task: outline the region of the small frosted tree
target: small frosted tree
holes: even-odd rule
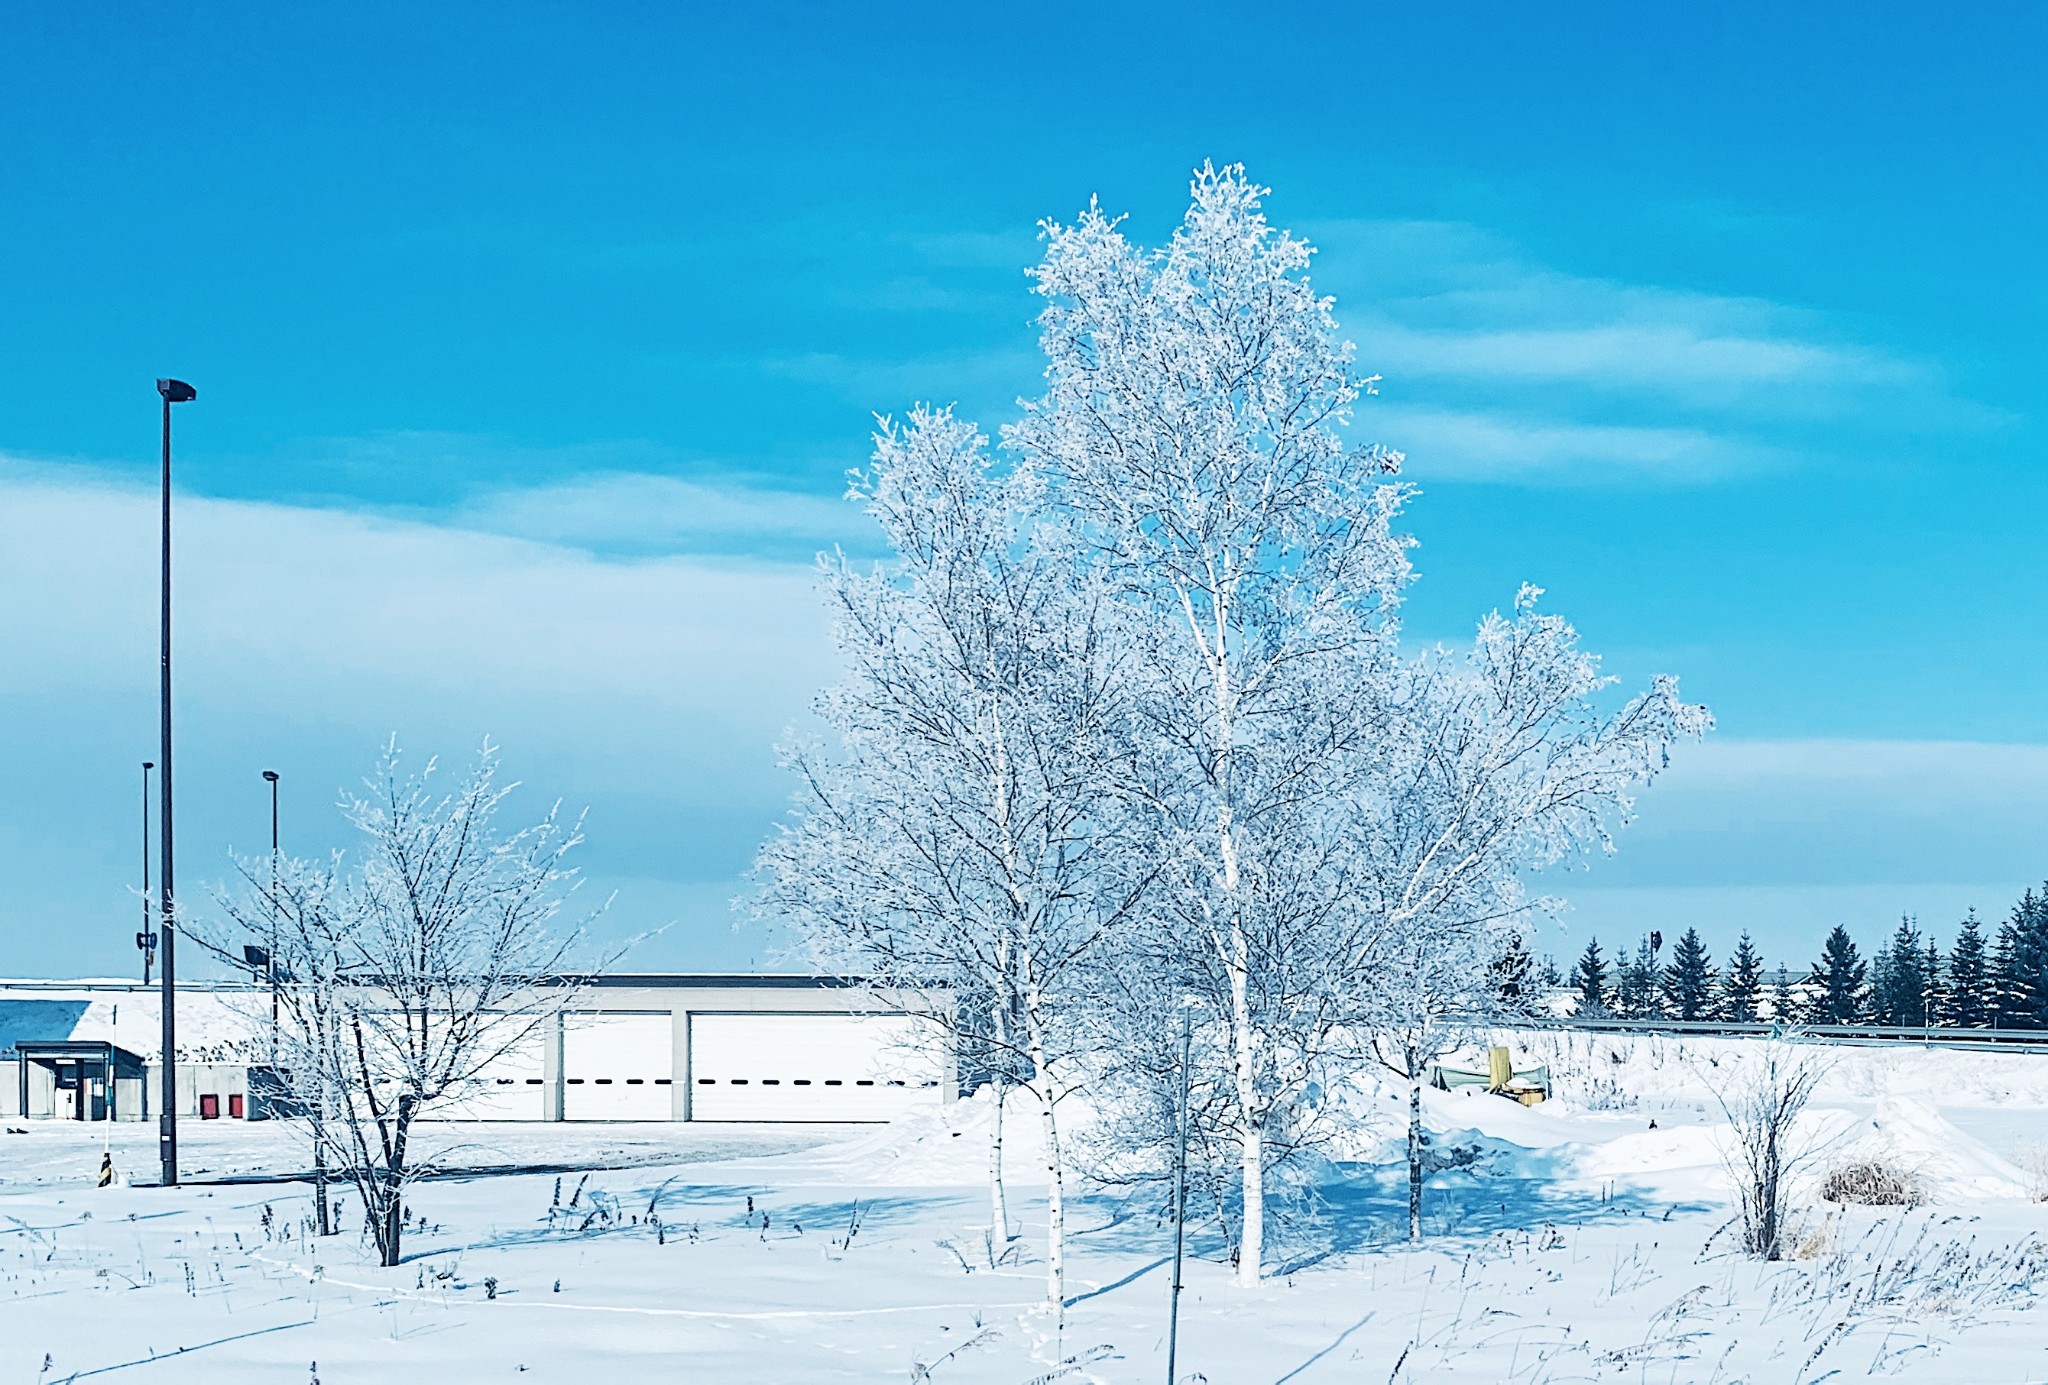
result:
[[[1372,924],[1362,935],[1372,942],[1345,991],[1361,997],[1360,1022],[1373,1030],[1375,1054],[1409,1085],[1409,1232],[1419,1237],[1422,1176],[1421,1086],[1427,1067],[1480,1023],[1501,1016],[1489,983],[1490,967],[1518,938],[1529,914],[1549,911],[1555,901],[1526,898],[1523,877],[1614,846],[1613,832],[1632,812],[1631,789],[1659,774],[1676,739],[1704,734],[1712,722],[1705,709],[1680,701],[1675,681],[1665,677],[1609,713],[1597,699],[1611,684],[1566,621],[1538,610],[1539,590],[1524,586],[1510,615],[1493,612],[1482,621],[1470,652],[1459,661],[1435,651],[1403,667],[1403,689],[1374,760],[1368,792],[1355,803],[1353,851],[1365,863],[1357,904]],[[1598,992],[1599,957],[1591,945],[1592,990]]]
[[[405,773],[394,742],[360,795],[345,797],[341,809],[362,843],[357,853],[321,863],[290,859],[240,863],[244,890],[219,901],[226,923],[207,938],[213,950],[234,959],[244,941],[267,947],[278,973],[280,1075],[331,1170],[356,1186],[382,1265],[399,1264],[408,1190],[424,1171],[409,1149],[414,1122],[469,1093],[482,1070],[526,1040],[574,1000],[571,955],[584,930],[554,925],[577,880],[564,860],[582,836],[553,809],[534,826],[507,832],[498,827],[498,811],[514,786],[497,782],[497,753],[487,744],[474,768],[445,794],[436,790],[431,760],[418,774]]]
[[[1722,1157],[1736,1189],[1743,1250],[1755,1258],[1772,1261],[1782,1258],[1793,1178],[1815,1150],[1798,1129],[1799,1119],[1828,1068],[1810,1047],[1774,1039],[1753,1046],[1714,1067],[1694,1066],[1707,1083],[1729,1125],[1730,1137]]]
[[[1101,647],[1104,591],[1066,533],[1042,518],[1037,478],[1027,469],[995,467],[980,434],[945,411],[915,410],[906,428],[883,424],[870,470],[855,476],[853,494],[879,522],[898,556],[883,568],[862,572],[842,559],[825,565],[824,585],[846,674],[817,704],[839,744],[794,747],[785,758],[801,779],[793,817],[760,851],[761,913],[793,924],[819,965],[884,989],[917,1012],[991,1087],[995,1113],[990,1150],[991,1239],[998,1247],[1011,1237],[1002,1169],[1005,1093],[1020,1086],[1036,1100],[1049,1161],[1048,1300],[1063,1302],[1065,1157],[1056,1112],[1075,1078],[1084,973],[1141,893],[1146,873],[1114,850],[1117,797],[1105,789],[1125,716],[1113,653]]]

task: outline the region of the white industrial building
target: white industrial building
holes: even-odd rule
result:
[[[573,1007],[484,1070],[472,1091],[428,1113],[428,1118],[535,1121],[748,1121],[879,1122],[955,1096],[959,1079],[948,1050],[922,1029],[920,1021],[861,987],[815,976],[626,974],[600,978],[580,988]],[[157,1102],[161,992],[134,982],[0,981],[0,1115],[31,1119],[151,1119]],[[178,986],[179,1114],[199,1119],[261,1118],[261,1103],[250,1100],[250,1075],[263,1069],[270,1053],[268,991],[246,983],[199,983]]]

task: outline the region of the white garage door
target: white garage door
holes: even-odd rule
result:
[[[461,1120],[541,1120],[544,1114],[546,1026],[537,1024],[502,1053],[488,1062],[472,1082],[433,1113],[437,1118]],[[527,1023],[519,1019],[514,1025]]]
[[[906,1017],[835,1014],[706,1014],[690,1015],[691,1117],[708,1121],[885,1121],[942,1099],[942,1064],[916,1046],[916,1022]]]
[[[668,1012],[649,1013],[573,1013],[565,1016],[563,1040],[563,1119],[568,1120],[620,1120],[663,1121],[673,1119],[673,1019]]]

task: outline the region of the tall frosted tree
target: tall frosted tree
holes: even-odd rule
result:
[[[1356,371],[1324,300],[1307,283],[1308,245],[1268,225],[1257,188],[1239,169],[1203,167],[1194,179],[1192,205],[1166,246],[1151,252],[1126,239],[1117,221],[1093,205],[1072,225],[1048,224],[1036,279],[1047,388],[1006,436],[1015,450],[1046,474],[1121,588],[1139,698],[1139,751],[1129,788],[1149,818],[1153,858],[1168,875],[1152,916],[1175,941],[1183,981],[1225,1036],[1241,1178],[1240,1278],[1256,1283],[1262,1264],[1266,1134],[1311,1079],[1302,1046],[1326,1022],[1315,979],[1345,911],[1327,896],[1333,808],[1358,782],[1392,660],[1391,613],[1407,572],[1406,542],[1392,527],[1406,490],[1388,478],[1399,459],[1375,447],[1348,447],[1341,431],[1372,382]]]
[[[1713,1007],[1716,976],[1711,964],[1711,958],[1695,927],[1688,927],[1674,948],[1672,961],[1663,969],[1661,987],[1666,1016],[1690,1023],[1708,1018]]]
[[[869,471],[855,475],[853,490],[893,544],[895,561],[864,571],[843,559],[826,564],[823,582],[846,672],[817,704],[838,745],[793,747],[786,756],[801,781],[792,818],[760,851],[761,910],[794,925],[821,966],[888,988],[965,1056],[994,1089],[990,1176],[992,1238],[998,1246],[1010,1238],[1003,1179],[1002,1113],[1009,1088],[1028,1090],[1038,1110],[1048,1161],[1048,1301],[1063,1302],[1065,1160],[1057,1114],[1088,1032],[1077,1017],[1089,969],[1144,887],[1118,871],[1135,858],[1115,851],[1114,796],[1104,788],[1119,756],[1126,708],[1103,637],[1103,590],[1069,536],[1041,517],[1038,480],[1027,469],[995,466],[979,432],[944,411],[917,410],[906,427],[883,426]]]
[[[1950,950],[1940,1019],[1944,1026],[1958,1028],[1985,1028],[1991,1024],[1996,1008],[1995,998],[1990,989],[1991,977],[1982,926],[1973,908],[1959,927],[1955,941]]]
[[[1757,1021],[1761,1013],[1760,1001],[1763,989],[1764,965],[1746,929],[1740,936],[1722,980],[1717,1017],[1730,1022],[1749,1023]]]
[[[1825,940],[1821,958],[1814,964],[1809,979],[1814,991],[1807,1018],[1816,1024],[1855,1024],[1865,1019],[1868,1005],[1867,965],[1861,958],[1855,943],[1844,926],[1836,925]]]

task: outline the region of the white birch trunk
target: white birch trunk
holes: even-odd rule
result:
[[[1261,1280],[1263,1248],[1263,1127],[1256,1115],[1257,1097],[1254,1064],[1254,1036],[1251,1025],[1244,970],[1240,965],[1232,970],[1233,1044],[1236,1093],[1241,1121],[1241,1167],[1243,1219],[1237,1277],[1240,1286],[1256,1286]]]
[[[1030,1050],[1035,1071],[1034,1088],[1039,1100],[1046,1153],[1048,1226],[1047,1235],[1047,1303],[1064,1317],[1064,1273],[1065,1267],[1063,1158],[1059,1140],[1051,1086],[1045,1065],[1046,1054],[1041,1030],[1034,1016],[1031,1021]]]
[[[1410,1093],[1407,1141],[1408,1165],[1408,1208],[1409,1238],[1411,1242],[1419,1241],[1421,1233],[1420,1217],[1423,1185],[1422,1100],[1421,1096],[1422,1080],[1416,1045],[1412,1042],[1407,1045],[1405,1058],[1410,1080]]]
[[[1009,1228],[1003,1165],[1004,1139],[1004,1116],[1007,1088],[999,1076],[991,1082],[995,1097],[990,1150],[991,1244],[996,1251],[1008,1246],[1012,1238]]]

